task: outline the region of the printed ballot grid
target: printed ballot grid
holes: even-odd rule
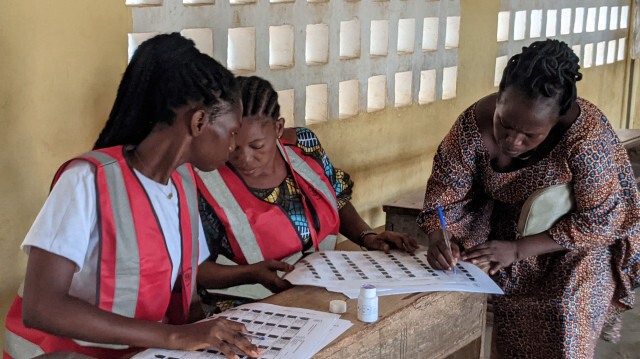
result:
[[[256,337],[246,337],[263,351],[259,358],[268,359],[301,358],[310,358],[321,349],[335,339],[352,325],[349,321],[339,319],[340,315],[301,308],[286,307],[262,303],[251,303],[224,312],[207,319],[223,318],[244,324],[249,333]],[[202,359],[206,358],[217,359],[226,358],[217,348],[210,347],[196,351],[189,351],[154,349],[149,349],[135,356],[136,359]],[[240,358],[250,358],[234,347],[236,355]]]
[[[296,267],[301,277],[312,278],[317,281],[333,282],[338,281],[365,281],[369,282],[395,280],[417,280],[424,281],[425,279],[445,277],[449,278],[453,276],[458,280],[473,282],[477,280],[472,273],[461,264],[457,264],[457,273],[433,269],[427,261],[426,252],[422,252],[412,255],[399,252],[394,252],[387,254],[380,252],[319,252],[317,257],[308,257],[301,260]]]

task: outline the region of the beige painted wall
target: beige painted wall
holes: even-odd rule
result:
[[[130,10],[124,6],[124,0],[103,0],[99,1],[71,0],[42,1],[37,0],[0,0],[0,129],[0,276],[0,325],[4,328],[4,318],[16,290],[24,275],[27,256],[19,251],[19,246],[45,199],[52,176],[59,165],[71,156],[90,149],[105,121],[112,105],[120,78],[126,66],[127,34],[132,28]],[[1,330],[0,345],[4,342],[4,329]]]
[[[132,29],[130,10],[124,6],[124,0],[93,1],[79,0],[59,0],[55,2],[10,0],[0,2],[0,154],[2,166],[0,177],[0,287],[0,323],[4,328],[4,316],[24,273],[26,257],[18,248],[46,197],[48,185],[57,166],[70,157],[90,148],[107,116],[119,81],[126,64],[126,33]],[[385,223],[381,205],[386,201],[424,188],[435,149],[459,113],[479,98],[493,91],[493,72],[498,46],[495,39],[499,1],[461,0],[461,18],[458,84],[458,94],[455,99],[436,102],[426,106],[410,106],[400,109],[390,109],[345,120],[336,120],[311,127],[316,131],[334,164],[348,171],[356,182],[354,204],[373,227]],[[601,106],[616,126],[621,122],[624,75],[624,62],[586,70],[578,93]]]

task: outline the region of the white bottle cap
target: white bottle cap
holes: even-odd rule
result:
[[[347,304],[345,301],[341,300],[331,300],[330,303],[330,312],[333,313],[342,314],[340,313],[345,313],[347,309]]]
[[[366,284],[361,286],[360,294],[366,298],[372,298],[376,296],[376,287],[370,284]]]

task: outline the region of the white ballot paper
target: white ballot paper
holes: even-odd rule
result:
[[[387,295],[407,293],[439,291],[460,291],[496,294],[504,294],[491,278],[476,266],[468,262],[458,262],[456,272],[434,269],[428,264],[426,251],[417,252],[413,255],[398,251],[393,251],[388,254],[380,251],[327,251],[310,254],[295,264],[295,269],[284,277],[295,285],[307,285],[324,287],[331,291],[340,292],[351,298],[357,298],[361,285],[370,284],[376,286],[378,295]]]
[[[206,319],[207,320],[221,317],[244,324],[249,332],[265,339],[247,338],[264,351],[259,357],[265,359],[290,358],[310,358],[353,325],[350,321],[339,319],[340,315],[300,308],[287,307],[261,303],[251,303],[234,308]],[[197,351],[187,351],[156,349],[149,349],[142,352],[133,357],[139,359],[182,359],[227,358],[214,348],[208,348]],[[241,359],[250,358],[236,349],[236,353]]]

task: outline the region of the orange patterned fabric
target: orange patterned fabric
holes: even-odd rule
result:
[[[507,173],[494,171],[476,123],[475,104],[468,108],[459,118],[441,144],[434,159],[433,171],[428,181],[423,212],[418,216],[418,223],[427,234],[440,226],[435,206],[444,206],[448,227],[462,246],[468,248],[489,240],[518,240],[517,224],[523,203],[537,189],[563,183],[572,183],[577,209],[564,217],[549,230],[552,239],[568,250],[527,258],[499,271],[493,278],[506,293],[495,299],[495,329],[497,349],[501,356],[513,358],[590,358],[605,320],[607,311],[629,309],[634,301],[632,288],[640,286],[640,197],[626,152],[605,116],[596,106],[583,99],[577,99],[581,114],[553,150],[545,157],[532,165]]]

